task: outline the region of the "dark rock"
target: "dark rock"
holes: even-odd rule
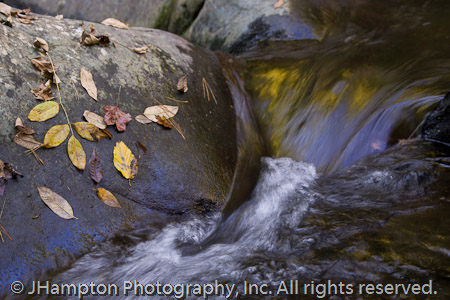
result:
[[[259,43],[269,40],[284,40],[317,39],[314,34],[312,28],[304,23],[298,13],[294,13],[290,3],[286,3],[280,8],[273,8],[275,1],[267,0],[262,1],[244,0],[218,1],[206,0],[204,5],[198,16],[184,35],[188,39],[202,46],[207,47],[213,50],[219,50],[229,52],[233,54],[239,54],[255,46]]]
[[[450,93],[448,93],[439,104],[437,108],[429,113],[426,117],[424,123],[422,127],[422,131],[424,138],[429,139],[435,140],[447,143],[450,143]]]
[[[59,21],[52,17],[38,16],[38,20],[28,25],[13,21],[13,27],[0,26],[0,45],[0,159],[13,165],[25,178],[7,180],[4,198],[0,198],[0,206],[6,198],[5,208],[0,222],[14,238],[0,245],[1,286],[7,290],[13,280],[29,280],[37,270],[47,270],[64,266],[72,256],[78,256],[116,231],[133,226],[136,220],[150,218],[155,210],[169,214],[178,214],[210,211],[221,207],[230,188],[237,159],[237,142],[236,120],[232,98],[222,74],[219,61],[214,54],[196,47],[178,36],[158,30],[142,29],[121,30],[95,23],[97,33],[107,35],[118,47],[81,46],[78,40],[86,24],[80,27],[80,21],[66,20]],[[15,118],[20,117],[37,132],[34,136],[42,141],[47,130],[66,121],[62,111],[55,117],[44,122],[30,122],[27,118],[29,111],[40,102],[29,91],[44,81],[29,59],[40,55],[32,45],[36,37],[44,38],[50,45],[50,54],[59,71],[61,94],[71,122],[83,121],[84,109],[103,115],[102,106],[116,104],[118,90],[121,85],[119,107],[134,117],[143,112],[146,107],[157,104],[155,99],[164,104],[181,106],[174,119],[179,125],[186,139],[174,129],[168,130],[156,124],[142,124],[132,120],[124,133],[119,133],[111,126],[107,127],[114,137],[96,142],[87,141],[75,134],[82,144],[88,159],[95,146],[101,158],[104,175],[101,184],[97,186],[89,176],[88,171],[81,172],[72,165],[67,154],[67,141],[58,147],[35,151],[47,165],[41,166],[32,155],[23,153],[25,149],[13,143]],[[138,174],[130,183],[113,167],[113,148],[118,141],[123,141],[134,152],[139,164]],[[77,220],[67,220],[57,217],[41,200],[36,189],[40,185],[44,185],[64,197],[72,206]],[[79,76],[81,66],[91,71],[98,90],[98,103],[91,99],[81,86]],[[96,197],[96,187],[103,187],[114,193],[122,205],[122,209],[107,207]],[[217,103],[203,98],[202,77],[207,80],[217,99]],[[189,91],[181,95],[177,90],[178,78],[187,74]],[[129,49],[141,45],[152,45],[147,53],[141,56]],[[189,103],[178,103],[167,100],[168,95]],[[135,145],[140,142],[148,149],[145,154]],[[53,95],[57,96],[56,88],[52,87]]]
[[[100,22],[107,18],[116,18],[134,26],[149,27],[167,30],[179,34],[185,31],[195,18],[203,4],[204,0],[152,0],[148,1],[136,0],[126,0],[110,1],[106,3],[102,0],[67,0],[63,1],[41,0],[7,0],[2,1],[10,5],[23,8],[27,7],[31,7],[32,11],[37,13],[53,15],[62,14],[67,18],[96,22]]]

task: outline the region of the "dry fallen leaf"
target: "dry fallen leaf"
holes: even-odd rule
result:
[[[119,20],[112,18],[107,18],[101,22],[101,24],[110,26],[121,29],[129,29],[129,25]]]
[[[147,151],[147,149],[141,142],[137,141],[136,144],[138,148],[139,149],[141,149],[145,154]]]
[[[119,170],[126,179],[133,179],[137,173],[138,169],[138,163],[135,157],[132,153],[130,149],[126,146],[124,142],[120,142],[116,144],[113,151],[114,156],[113,160],[115,168]]]
[[[37,122],[45,121],[57,115],[59,111],[59,105],[57,102],[51,101],[47,101],[45,102],[40,104],[34,107],[30,112],[28,116],[29,120],[32,121],[39,121]]]
[[[40,71],[41,71],[41,75],[49,79],[52,79],[53,81],[53,69],[52,65],[49,61],[42,57],[39,57],[31,59],[31,61],[36,68]],[[59,67],[55,66],[55,72],[57,72]]]
[[[0,13],[1,13],[8,17],[9,16],[11,15],[11,8],[10,6],[0,2]]]
[[[145,54],[149,48],[149,46],[142,46],[144,47],[136,48],[131,49],[136,53],[141,54]]]
[[[109,191],[103,188],[99,188],[97,191],[97,195],[102,202],[107,205],[111,207],[114,207],[121,208],[120,204],[115,196]]]
[[[105,129],[101,130],[98,130],[93,134],[95,138],[99,141],[104,138],[108,138],[111,139],[112,137],[112,135]]]
[[[7,163],[4,163],[1,159],[0,161],[0,196],[3,196],[6,182],[8,179],[15,178],[18,176],[23,177],[23,175],[16,171],[11,164]]]
[[[40,85],[39,89],[33,89],[29,90],[34,94],[36,100],[39,100],[48,101],[56,98],[51,96],[51,86],[49,85],[40,84]]]
[[[91,97],[96,101],[98,101],[97,96],[97,88],[93,79],[91,72],[82,67],[80,71],[80,80],[82,85],[86,90]]]
[[[118,131],[122,132],[126,130],[126,126],[132,119],[130,114],[124,112],[117,106],[104,106],[103,109],[104,114],[105,112],[104,120],[107,125],[113,125],[115,124]]]
[[[16,120],[15,125],[15,129],[19,131],[19,132],[24,134],[31,135],[35,133],[35,131],[30,127],[24,124],[21,118],[19,116]]]
[[[63,20],[64,18],[64,17],[61,13],[60,15],[56,15],[55,18],[55,19],[59,20]]]
[[[86,160],[86,156],[81,144],[76,138],[72,135],[69,139],[67,151],[70,159],[75,167],[76,167],[81,170],[85,170]]]
[[[174,117],[177,114],[179,106],[160,105],[156,105],[156,106],[147,107],[144,112],[144,114],[147,118],[156,123],[158,122],[156,116],[158,116],[166,118],[166,119]]]
[[[50,51],[49,50],[49,47],[47,42],[44,39],[37,37],[33,44],[36,48],[44,50],[46,52]]]
[[[187,81],[187,77],[188,76],[184,75],[179,80],[177,84],[177,90],[183,93],[186,93],[188,90]]]
[[[42,145],[38,140],[31,135],[26,134],[19,132],[15,137],[14,135],[13,141],[17,144],[29,150],[40,148]]]
[[[80,43],[86,46],[97,45],[104,47],[109,45],[110,41],[109,37],[104,35],[95,35],[96,32],[93,24],[91,24],[90,27],[91,33],[89,34],[84,31],[83,30],[82,35],[80,39]]]
[[[170,128],[169,129],[173,127],[173,125],[168,121],[169,120],[163,117],[157,116],[156,115],[157,123],[157,124],[161,125],[166,128]]]
[[[279,0],[274,4],[274,8],[278,8],[284,5],[284,0]]]
[[[58,125],[54,126],[48,130],[44,138],[44,142],[42,146],[46,148],[51,148],[59,146],[61,143],[65,141],[69,134],[70,130],[69,126],[70,125],[67,124],[63,125]]]
[[[73,214],[73,210],[69,203],[62,197],[48,188],[43,186],[38,186],[37,188],[41,198],[46,205],[57,215],[62,218],[67,219],[77,219]]]
[[[88,162],[88,167],[90,176],[97,184],[100,183],[103,177],[103,171],[101,165],[101,161],[99,156],[97,153],[95,147]]]
[[[145,124],[152,123],[152,120],[151,120],[144,115],[139,115],[135,117],[135,120],[139,122],[140,123]]]
[[[83,114],[83,115],[88,122],[94,125],[100,129],[106,129],[107,126],[105,122],[103,117],[95,113],[85,110]]]
[[[88,122],[79,122],[75,123],[72,123],[73,126],[76,131],[81,137],[90,141],[95,141],[93,137],[92,138],[92,134],[94,134],[99,130],[95,125]]]

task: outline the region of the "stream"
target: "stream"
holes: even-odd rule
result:
[[[338,5],[336,1],[305,1],[293,1],[294,8],[315,30],[318,40],[285,41],[269,42],[232,60],[242,69],[228,84],[240,84],[250,101],[260,135],[267,149],[264,153],[253,153],[253,160],[261,160],[260,172],[252,175],[256,183],[250,194],[241,199],[225,214],[217,212],[202,216],[158,217],[133,230],[118,235],[76,261],[67,269],[54,275],[53,282],[87,283],[91,282],[114,283],[120,288],[119,299],[139,298],[139,292],[159,298],[197,299],[208,298],[204,290],[197,295],[192,286],[189,294],[185,284],[235,285],[230,295],[242,299],[274,298],[279,299],[444,299],[450,298],[450,149],[448,145],[418,139],[421,121],[450,88],[450,19],[444,12],[450,12],[449,1],[389,1],[347,0]],[[387,285],[399,284],[397,291],[378,293],[363,286],[371,283]],[[177,291],[161,288],[162,294],[150,290],[156,282],[181,286]],[[417,295],[402,285],[419,284],[421,289]],[[210,299],[224,299],[228,292],[224,286],[222,296],[210,295]],[[129,282],[129,296],[124,295],[124,281]]]

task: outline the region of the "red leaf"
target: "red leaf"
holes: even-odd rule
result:
[[[107,125],[113,125],[115,124],[118,131],[122,132],[126,130],[126,126],[132,119],[130,114],[124,112],[117,106],[104,106],[103,109],[104,114],[105,112],[104,120]]]
[[[95,147],[88,162],[89,173],[91,177],[96,183],[100,183],[103,177],[103,172],[102,170],[100,158],[96,151]]]

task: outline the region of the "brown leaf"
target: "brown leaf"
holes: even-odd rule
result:
[[[26,134],[19,132],[13,139],[14,142],[19,145],[29,150],[36,149],[42,146],[42,144],[31,135]]]
[[[160,116],[156,116],[157,122],[157,124],[161,125],[166,128],[170,128],[169,129],[173,127],[171,123],[165,118]]]
[[[274,4],[274,8],[278,8],[284,5],[284,0],[279,0]]]
[[[105,112],[104,120],[107,125],[113,125],[115,124],[118,131],[122,132],[126,130],[126,126],[132,119],[130,114],[124,112],[117,106],[104,106],[103,109],[104,114]]]
[[[112,18],[107,18],[100,23],[104,25],[110,26],[121,29],[129,29],[129,25],[119,20]]]
[[[49,79],[52,79],[53,81],[53,69],[52,65],[49,61],[42,57],[39,57],[31,59],[31,61],[36,68],[41,71],[41,75]],[[55,66],[55,72],[57,72],[59,67]]]
[[[54,126],[48,130],[44,138],[44,142],[42,146],[46,148],[51,148],[59,146],[62,142],[64,142],[69,134],[70,130],[68,123],[63,125],[58,125]]]
[[[93,137],[92,138],[92,134],[96,134],[95,133],[100,130],[94,125],[90,123],[86,122],[79,122],[75,123],[72,123],[73,126],[76,131],[81,137],[90,141],[95,141]]]
[[[179,79],[177,86],[177,90],[183,93],[186,93],[188,91],[187,80],[187,76],[185,75]]]
[[[44,39],[37,37],[33,44],[36,48],[44,50],[46,52],[50,51],[49,50],[49,47],[47,42]]]
[[[17,18],[16,20],[21,23],[26,24],[31,24],[32,22],[32,20],[31,19],[23,18]]]
[[[21,133],[28,135],[34,134],[35,132],[32,128],[27,125],[24,124],[20,117],[19,116],[16,120],[15,127],[16,130]]]
[[[72,162],[74,166],[81,170],[85,170],[86,160],[86,156],[81,144],[73,135],[69,138],[67,153],[68,152],[69,157]]]
[[[40,84],[40,85],[39,89],[33,89],[29,90],[34,94],[36,100],[39,100],[48,101],[56,98],[51,96],[52,92],[51,90],[51,86],[49,85]]]
[[[120,204],[115,196],[109,191],[103,188],[99,188],[97,191],[97,195],[102,202],[111,207],[114,207],[121,208]]]
[[[73,214],[73,210],[69,203],[62,197],[48,188],[43,186],[38,186],[37,188],[40,196],[44,203],[56,214],[60,217],[66,219],[77,219]]]
[[[101,165],[101,161],[99,156],[97,153],[95,147],[88,162],[88,164],[89,172],[90,176],[97,184],[100,183],[103,177],[103,171]]]
[[[6,182],[8,179],[15,178],[18,176],[23,177],[23,175],[16,171],[11,164],[7,163],[4,163],[1,159],[0,161],[0,196],[3,196]]]
[[[137,141],[136,143],[137,147],[143,151],[145,154],[147,151],[147,149],[141,142]]]
[[[82,85],[86,90],[90,96],[92,98],[96,101],[98,101],[97,96],[97,88],[93,79],[91,72],[82,67],[80,71],[80,80]]]
[[[99,141],[104,138],[108,138],[111,139],[112,137],[112,135],[105,129],[101,130],[97,130],[94,134],[94,137]]]
[[[80,43],[86,46],[96,45],[103,46],[108,46],[110,42],[110,40],[108,36],[102,35],[95,35],[96,32],[93,24],[90,25],[91,33],[88,34],[86,31],[82,31],[82,35],[80,39]]]
[[[152,120],[151,120],[144,115],[139,115],[135,117],[135,120],[139,122],[140,123],[145,124],[152,123]]]
[[[149,48],[149,46],[142,46],[144,47],[136,48],[131,49],[136,53],[141,54],[145,54]]]

